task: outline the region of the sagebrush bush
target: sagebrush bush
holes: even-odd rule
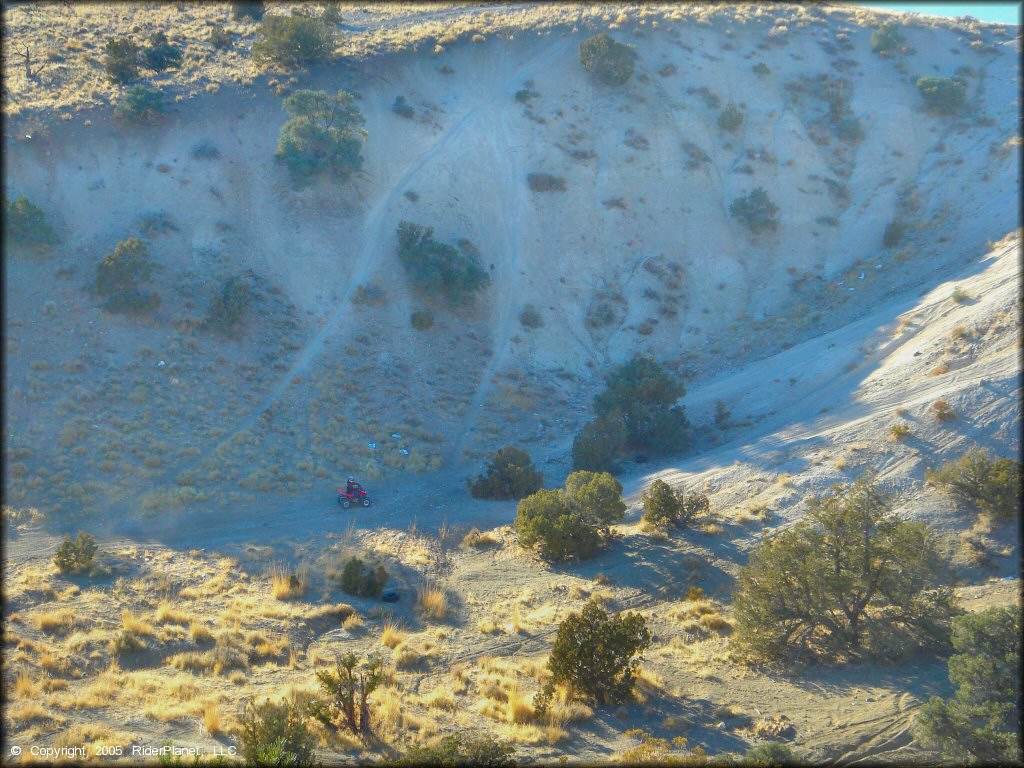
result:
[[[156,308],[161,303],[158,294],[141,291],[140,285],[149,280],[155,268],[150,258],[147,245],[139,238],[130,238],[118,243],[113,252],[108,254],[97,264],[94,285],[95,291],[101,296],[106,297],[104,308],[112,312],[142,313]]]
[[[154,123],[166,112],[166,105],[163,91],[157,88],[151,88],[141,85],[135,85],[127,89],[119,98],[114,109],[114,116],[125,121],[140,123]]]
[[[264,2],[261,0],[232,0],[231,4],[232,12],[232,17],[236,20],[240,20],[244,18],[250,18],[256,21],[262,20],[265,10]]]
[[[249,700],[239,718],[239,736],[241,757],[246,764],[268,766],[288,766],[311,765],[314,757],[315,738],[306,725],[306,708],[294,700],[284,699],[276,703],[269,700],[259,705]]]
[[[22,195],[13,201],[6,201],[3,222],[4,240],[7,246],[42,254],[49,250],[57,241],[56,233],[47,220],[44,211]]]
[[[499,740],[489,735],[473,736],[463,732],[458,732],[445,736],[432,744],[411,746],[397,761],[397,765],[404,766],[480,766],[484,768],[513,768],[517,765],[514,745],[507,741]]]
[[[856,144],[863,140],[865,133],[859,119],[853,116],[849,116],[838,121],[835,130],[836,136],[841,140],[851,144]]]
[[[870,40],[872,51],[883,56],[903,51],[905,40],[899,31],[900,27],[896,22],[886,22],[873,32]]]
[[[413,328],[422,331],[427,330],[433,326],[434,322],[434,318],[433,313],[428,310],[416,310],[411,313],[410,322]]]
[[[383,661],[379,654],[372,655],[360,665],[354,653],[335,656],[334,669],[320,669],[315,672],[321,689],[320,697],[312,700],[309,705],[310,715],[330,729],[343,728],[356,735],[369,733],[371,723],[369,697],[384,680]]]
[[[956,689],[954,695],[946,700],[934,696],[920,709],[913,723],[913,732],[922,743],[940,750],[946,759],[961,764],[1015,765],[1021,763],[1021,610],[1019,606],[997,607],[955,619],[952,628],[952,646],[957,651],[948,661],[948,678]]]
[[[236,335],[243,326],[245,317],[252,300],[250,288],[246,280],[239,276],[233,276],[222,283],[220,289],[211,302],[206,321],[208,326],[228,336]]]
[[[821,661],[830,662],[852,657],[895,659],[918,648],[942,649],[948,642],[951,619],[958,613],[949,581],[949,566],[935,534],[923,523],[905,521],[893,513],[891,496],[864,477],[850,486],[836,487],[830,495],[811,499],[804,520],[777,533],[755,547],[740,574],[734,602],[737,646],[756,657],[783,660],[802,650]]]
[[[104,67],[107,78],[111,83],[120,85],[130,82],[138,78],[141,61],[141,51],[137,43],[126,35],[108,39],[104,49]]]
[[[364,563],[360,558],[353,556],[345,563],[340,578],[340,586],[343,592],[360,597],[379,597],[390,576],[381,564],[374,567]]]
[[[999,517],[1008,518],[1020,513],[1021,495],[1021,462],[1015,459],[994,457],[985,449],[977,448],[966,452],[960,458],[946,462],[935,469],[926,470],[926,481],[976,506],[980,510]]]
[[[902,242],[908,228],[907,223],[900,219],[894,219],[887,224],[883,237],[883,246],[887,248],[894,248]]]
[[[95,538],[89,534],[80,531],[75,539],[67,535],[57,549],[53,561],[58,570],[63,573],[80,573],[86,571],[92,566],[98,547]]]
[[[392,106],[392,111],[396,114],[407,119],[413,119],[415,114],[414,108],[408,104],[404,96],[399,94],[396,98]]]
[[[735,105],[730,103],[722,111],[719,116],[718,121],[719,128],[728,132],[735,132],[741,127],[745,119],[744,113]]]
[[[749,230],[755,234],[777,231],[779,224],[779,208],[770,199],[765,189],[761,187],[757,187],[747,195],[735,199],[731,204],[729,210],[732,216],[747,226]]]
[[[477,254],[468,249],[461,251],[452,245],[434,240],[433,228],[402,220],[397,229],[399,258],[414,287],[426,295],[443,297],[449,304],[460,304],[470,302],[478,292],[490,285],[490,277],[481,265]]]
[[[532,172],[527,175],[527,181],[531,190],[535,192],[558,192],[565,191],[567,187],[565,179],[551,174],[539,172]]]
[[[636,52],[629,46],[616,42],[606,33],[602,32],[580,43],[580,62],[587,71],[592,73],[599,82],[609,85],[621,85],[628,81],[634,71]]]
[[[261,65],[274,64],[284,67],[297,67],[326,62],[333,54],[336,35],[335,29],[321,18],[302,14],[264,16],[252,48],[254,60]]]
[[[216,25],[210,29],[208,40],[215,50],[225,50],[233,47],[233,35],[225,29],[222,25]]]
[[[917,79],[915,83],[929,110],[940,115],[953,115],[960,111],[965,104],[966,94],[966,81],[959,77],[947,78],[926,76]]]
[[[710,502],[705,494],[697,493],[687,494],[682,488],[675,490],[664,481],[658,479],[641,495],[641,501],[644,511],[641,520],[654,527],[662,530],[674,527],[687,527],[698,515],[706,515],[710,509]]]
[[[300,90],[286,97],[282,107],[291,118],[282,126],[275,154],[278,159],[284,162],[295,178],[306,178],[319,173],[329,173],[343,180],[362,168],[363,160],[361,152],[367,134],[362,127],[366,122],[351,93],[340,89],[334,96],[323,91]]]
[[[502,499],[521,499],[540,489],[543,483],[543,476],[534,466],[529,454],[512,446],[505,446],[496,452],[489,460],[484,475],[479,475],[474,482],[469,483],[471,495],[475,498]]]
[[[578,613],[573,613],[560,623],[547,666],[552,676],[534,700],[535,709],[543,714],[549,707],[554,687],[561,684],[569,688],[573,696],[591,700],[602,706],[608,703],[620,703],[630,700],[637,670],[642,660],[641,653],[652,643],[652,636],[642,615],[632,612],[612,616],[595,602],[590,602]]]
[[[142,57],[146,68],[159,72],[180,66],[183,56],[182,50],[177,46],[171,44],[164,32],[159,31],[152,34],[146,47],[142,51]]]
[[[518,317],[520,322],[525,328],[535,329],[543,326],[544,322],[538,310],[531,304],[526,304]]]

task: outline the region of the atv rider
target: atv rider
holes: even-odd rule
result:
[[[352,497],[356,495],[358,491],[361,487],[360,484],[355,481],[353,477],[349,476],[347,480],[346,487],[346,495]]]

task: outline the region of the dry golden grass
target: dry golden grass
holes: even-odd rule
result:
[[[497,545],[499,542],[490,532],[482,532],[473,527],[465,536],[462,541],[462,547],[467,548],[482,549]]]
[[[25,702],[8,708],[6,713],[8,718],[15,723],[23,724],[52,722],[59,725],[65,722],[64,718],[49,711],[36,702]]]
[[[203,725],[207,733],[212,736],[216,735],[222,731],[222,718],[219,706],[216,701],[210,701],[205,704],[203,708]]]
[[[49,611],[45,611],[35,614],[34,617],[38,629],[44,632],[60,634],[65,634],[77,625],[77,618],[74,611],[68,608]]]
[[[354,613],[344,619],[341,626],[348,632],[353,633],[360,631],[364,628],[364,623],[362,618],[358,614]]]
[[[159,624],[171,624],[186,625],[190,624],[190,620],[187,614],[172,607],[170,603],[165,600],[160,603],[157,608],[155,613],[154,620]]]
[[[140,636],[151,636],[154,632],[152,625],[138,617],[132,611],[125,609],[122,613],[122,626],[125,631]]]
[[[459,708],[452,689],[439,686],[432,691],[425,697],[424,702],[428,708],[437,709],[449,712],[454,712]]]
[[[389,648],[394,649],[406,639],[406,634],[397,623],[386,622],[383,627],[381,635],[381,642]]]
[[[37,690],[37,686],[30,675],[28,670],[22,669],[18,673],[15,679],[14,691],[16,696],[20,698],[29,698],[35,695]]]
[[[198,643],[212,641],[214,636],[208,627],[193,620],[189,624],[189,633],[193,642]]]
[[[702,626],[710,630],[727,633],[732,631],[732,624],[727,618],[716,612],[701,615],[699,621]]]
[[[509,691],[506,706],[506,717],[509,723],[524,724],[536,720],[536,713],[532,705],[532,696],[527,695],[519,689],[518,685],[514,683]]]
[[[424,584],[417,590],[417,607],[423,616],[436,620],[442,620],[447,617],[448,607],[448,599],[447,594],[443,588]]]
[[[300,598],[304,596],[308,587],[308,570],[304,568],[295,569],[283,564],[275,564],[271,570],[271,587],[273,596],[279,600],[290,600]]]

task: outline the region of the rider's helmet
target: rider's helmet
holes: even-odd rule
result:
[[[347,479],[348,482],[354,482],[354,477],[350,476]]]

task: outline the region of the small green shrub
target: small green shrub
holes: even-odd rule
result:
[[[728,427],[732,414],[723,400],[717,400],[715,404],[714,421],[717,428],[724,429]]]
[[[321,697],[313,700],[309,705],[310,715],[330,729],[344,728],[354,735],[370,733],[369,697],[384,680],[383,663],[380,654],[375,654],[358,667],[356,655],[350,652],[335,658],[334,670],[326,669],[317,670],[316,675],[321,688]]]
[[[946,462],[935,469],[926,471],[926,481],[976,506],[981,510],[1003,518],[1011,517],[1020,513],[1021,462],[1010,458],[995,458],[986,450],[978,448],[967,451],[958,459]]]
[[[289,766],[312,765],[316,740],[307,727],[305,707],[294,700],[285,699],[277,703],[269,701],[259,704],[248,701],[239,719],[239,729],[240,753],[243,761],[248,765],[271,766]]]
[[[335,29],[321,18],[300,14],[287,16],[276,15],[263,18],[252,49],[254,60],[261,65],[274,64],[284,67],[298,67],[324,63],[333,55],[336,34]]]
[[[762,76],[766,76],[771,74],[771,70],[764,62],[760,62],[752,67],[753,72],[757,74]]]
[[[652,636],[643,617],[635,612],[611,615],[596,603],[590,602],[578,613],[571,613],[559,626],[547,666],[552,676],[534,700],[535,709],[543,713],[548,709],[554,687],[560,684],[567,686],[574,696],[593,700],[599,705],[626,702],[631,698],[636,672],[642,660],[641,653],[652,644]]]
[[[224,281],[219,291],[211,302],[206,322],[211,327],[226,335],[231,336],[237,334],[244,322],[245,317],[252,300],[250,287],[243,277],[235,276]]]
[[[744,113],[735,105],[730,103],[722,111],[719,116],[718,121],[719,128],[728,132],[735,132],[741,127],[745,119]]]
[[[922,96],[928,109],[933,112],[942,115],[953,115],[960,111],[965,104],[966,94],[966,81],[960,77],[946,78],[927,76],[916,79],[915,84]]]
[[[122,36],[109,39],[105,46],[104,53],[104,67],[107,78],[113,84],[125,84],[138,78],[140,65],[141,52],[137,43],[129,37]]]
[[[730,214],[744,224],[755,234],[777,231],[779,224],[779,209],[770,199],[765,189],[761,187],[757,187],[747,195],[734,200],[729,208]]]
[[[905,38],[899,32],[900,28],[896,22],[886,22],[873,32],[871,38],[871,50],[879,55],[886,56],[904,51]]]
[[[140,284],[149,280],[155,268],[150,258],[148,248],[145,243],[137,238],[129,238],[117,244],[113,252],[108,254],[97,264],[94,289],[101,296],[107,297],[104,308],[112,312],[143,313],[156,308],[160,304],[159,296],[154,293],[146,293],[140,290]]]
[[[236,20],[240,20],[246,18],[250,18],[256,21],[262,20],[265,10],[264,2],[261,0],[232,0],[231,4],[232,10],[232,17]]]
[[[136,85],[127,89],[118,100],[114,110],[114,116],[123,120],[140,123],[154,123],[164,114],[166,107],[163,92],[157,88],[151,88],[141,85]]]
[[[371,567],[363,562],[360,558],[353,556],[345,563],[340,578],[340,587],[345,593],[361,597],[379,597],[390,576],[382,565]]]
[[[850,116],[840,120],[836,126],[835,131],[837,137],[841,140],[851,144],[856,144],[863,140],[865,133],[860,121],[857,117]]]
[[[602,32],[580,43],[580,62],[587,71],[592,73],[599,82],[608,85],[621,85],[627,82],[634,72],[636,53],[630,46],[616,42],[606,33]]]
[[[890,435],[893,440],[902,441],[906,439],[910,435],[911,431],[910,426],[904,423],[900,423],[890,426]]]
[[[284,99],[283,106],[290,119],[282,126],[275,154],[278,159],[285,163],[295,179],[304,179],[320,173],[327,173],[344,180],[360,169],[363,163],[361,152],[366,133],[362,126],[366,122],[352,95],[341,89],[333,96],[323,91],[299,90]]]
[[[409,748],[397,762],[398,766],[436,766],[440,767],[477,766],[484,768],[513,768],[517,765],[514,745],[506,741],[498,740],[489,735],[479,736],[471,736],[460,731],[440,739],[437,743],[429,745],[416,745]]]
[[[535,192],[561,192],[567,189],[566,182],[564,178],[545,173],[537,172],[532,172],[527,175],[527,181],[531,190]]]
[[[613,471],[626,446],[627,431],[624,419],[620,411],[588,422],[574,438],[572,450],[574,470],[605,471]]]
[[[142,52],[142,57],[146,67],[157,72],[179,67],[183,57],[182,49],[170,43],[164,32],[159,31],[152,34],[146,47]]]
[[[956,420],[958,416],[956,412],[948,402],[943,399],[939,399],[932,404],[931,409],[937,421],[941,423]]]
[[[674,404],[686,394],[684,385],[652,357],[635,355],[631,360],[619,366],[607,375],[605,390],[594,398],[594,410],[599,419],[614,419],[614,414],[621,414],[626,427],[628,447],[637,450],[647,450],[659,453],[671,453],[684,449],[689,439],[689,425],[682,407]]]
[[[417,330],[424,331],[430,329],[434,324],[434,318],[433,313],[428,310],[416,310],[411,313],[410,321],[413,328]]]
[[[895,219],[888,223],[883,235],[883,246],[890,249],[899,245],[905,236],[908,226],[903,220]]]
[[[960,617],[953,621],[952,644],[956,652],[948,661],[948,677],[956,689],[953,697],[944,700],[935,695],[921,708],[912,725],[912,732],[924,744],[940,750],[946,759],[959,764],[1015,765],[1021,763],[1021,610],[1019,604],[1011,607],[994,607],[979,613]]]
[[[752,766],[758,768],[785,768],[807,764],[806,760],[802,758],[789,747],[783,744],[770,742],[752,747],[746,752],[740,762],[740,766]]]
[[[433,228],[402,220],[397,229],[399,258],[413,286],[426,295],[444,297],[449,304],[461,304],[471,301],[479,291],[490,285],[490,277],[481,265],[478,255],[469,249],[460,250],[449,244],[439,242],[433,238]]]
[[[642,520],[653,527],[663,530],[673,527],[687,527],[699,515],[707,514],[710,509],[710,502],[705,494],[696,493],[686,494],[683,489],[675,490],[661,479],[655,481],[640,497],[644,509]]]
[[[5,205],[5,215],[3,221],[4,239],[8,246],[41,254],[46,252],[57,242],[57,238],[42,209],[34,204],[23,195],[12,201],[7,201]]]
[[[98,549],[95,538],[89,534],[80,531],[75,539],[67,535],[58,547],[53,560],[54,564],[61,573],[82,573],[91,567]]]
[[[216,50],[224,50],[232,48],[234,43],[232,34],[225,29],[222,25],[218,25],[211,28],[208,39],[212,47]]]
[[[475,482],[469,483],[471,495],[475,498],[502,499],[521,499],[539,490],[543,483],[543,476],[534,466],[529,454],[512,446],[505,446],[496,452],[488,462],[484,475],[479,475]]]
[[[531,304],[526,304],[518,317],[522,326],[526,328],[533,329],[542,327],[544,323],[539,311]]]
[[[407,119],[413,119],[415,114],[414,108],[408,104],[404,96],[400,95],[396,97],[391,110],[396,114]]]
[[[951,300],[955,303],[960,304],[964,304],[970,301],[972,297],[968,293],[958,286],[956,286],[951,294]]]

